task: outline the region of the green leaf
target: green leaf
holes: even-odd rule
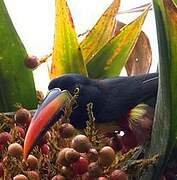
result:
[[[120,0],[114,0],[113,2],[103,14],[92,29],[81,43],[80,48],[81,46],[83,56],[86,63],[89,62],[89,61],[92,57],[94,55],[112,38],[115,26],[116,19],[116,15],[120,5]]]
[[[112,77],[120,74],[120,73],[122,69],[125,65],[135,45],[139,35],[141,31],[142,26],[149,9],[149,7],[148,7],[141,16],[140,16],[135,20],[123,28],[121,32],[109,41],[87,64],[88,73],[91,78],[108,77]]]
[[[150,180],[159,179],[160,176],[164,171],[167,165],[168,160],[172,154],[173,149],[176,144],[177,130],[177,119],[176,121],[177,115],[177,82],[177,9],[171,0],[153,0],[156,19],[157,29],[158,34],[159,52],[160,57],[159,66],[160,77],[159,86],[159,90],[157,100],[157,105],[155,115],[155,121],[153,127],[150,147],[149,152],[149,156],[152,156],[156,154],[160,154],[160,160],[155,168],[151,169],[143,178],[145,180]]]
[[[35,87],[32,72],[25,67],[24,62],[28,56],[26,51],[19,37],[16,32],[14,27],[9,16],[3,0],[0,0],[0,112],[15,111],[15,104],[18,103],[22,104],[26,108],[32,109],[36,108],[37,104]]]
[[[54,46],[52,62],[51,73],[51,78],[54,78],[62,74],[71,73],[79,73],[87,76],[87,72],[85,64],[79,46],[77,38],[77,35],[74,28],[74,25],[70,11],[68,6],[66,0],[56,0],[56,12],[55,33]]]

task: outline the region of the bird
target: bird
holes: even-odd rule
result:
[[[131,123],[132,122],[137,119],[137,112],[143,116],[146,112],[147,107],[155,107],[156,103],[158,88],[158,73],[152,73],[133,76],[122,76],[110,78],[102,79],[92,79],[82,75],[73,73],[74,74],[66,74],[54,79],[50,82],[48,87],[49,93],[37,110],[28,129],[25,139],[24,144],[24,153],[26,157],[31,150],[34,145],[49,128],[59,120],[63,113],[63,108],[64,104],[67,100],[69,94],[73,95],[77,87],[79,90],[79,94],[77,100],[77,106],[74,108],[70,118],[70,122],[74,127],[78,129],[82,129],[86,127],[86,123],[88,120],[87,104],[92,103],[93,105],[93,112],[95,119],[95,123],[99,125],[104,124],[107,126],[110,122],[111,123],[117,122],[125,131],[129,131],[130,127],[131,126],[127,126],[127,118],[132,119]],[[131,118],[130,114],[133,114]],[[132,109],[137,108],[134,110]]]

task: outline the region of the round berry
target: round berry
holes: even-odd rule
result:
[[[72,139],[71,146],[77,151],[81,153],[83,153],[88,152],[91,147],[91,144],[88,138],[84,135],[78,135],[76,136]]]
[[[69,179],[73,177],[74,175],[73,169],[70,167],[62,166],[61,171],[60,170],[61,175],[62,175],[67,178]]]
[[[2,145],[6,143],[11,141],[12,139],[12,135],[7,132],[3,132],[1,133],[0,134],[0,144]]]
[[[128,180],[128,176],[124,171],[120,170],[117,170],[113,171],[110,177],[110,180]]]
[[[69,138],[73,136],[75,132],[75,128],[69,123],[64,123],[64,125],[63,123],[59,129],[59,133],[62,138]]]
[[[79,160],[80,156],[80,153],[79,153],[75,150],[72,148],[71,148],[67,150],[65,154],[65,157],[66,159],[69,163],[73,163]]]
[[[28,180],[28,179],[25,175],[19,174],[17,175],[14,177],[13,176],[13,180]]]
[[[98,160],[98,153],[96,149],[92,148],[91,148],[87,154],[88,159],[90,162],[94,162]]]
[[[74,163],[73,164],[73,170],[75,174],[81,175],[87,172],[88,171],[88,167],[89,163],[88,160],[83,157],[80,157],[80,159]]]
[[[32,170],[36,169],[38,166],[38,160],[35,156],[31,155],[29,155],[27,159],[27,163],[29,168]]]
[[[29,69],[33,69],[37,68],[38,64],[39,66],[39,61],[37,57],[33,55],[31,56],[30,56],[26,59],[25,63],[26,67],[31,68]]]
[[[22,156],[23,152],[23,149],[21,145],[17,143],[13,143],[9,145],[8,148],[8,153],[12,156],[18,158],[21,156]]]
[[[69,148],[65,148],[61,150],[58,154],[56,162],[58,164],[60,164],[64,166],[68,166],[69,164],[69,163],[66,159],[66,155],[65,157],[66,152],[70,149]]]
[[[40,147],[41,152],[46,155],[49,155],[50,151],[50,147],[46,144],[42,144]]]
[[[115,158],[115,151],[113,150],[114,149],[108,146],[106,146],[102,148],[99,153],[99,164],[102,166],[110,166],[114,160]]]
[[[88,167],[88,172],[90,177],[97,178],[102,175],[103,171],[100,166],[99,166],[97,162],[92,162],[94,163],[90,163]]]
[[[25,131],[22,127],[18,126],[15,127],[16,130],[20,136],[21,137],[24,139],[25,137]]]
[[[21,109],[17,110],[14,118],[16,122],[22,125],[27,124],[29,123],[29,119],[31,119],[31,114],[28,110],[24,108],[19,108]]]

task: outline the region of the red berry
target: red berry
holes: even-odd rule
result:
[[[91,147],[91,144],[88,138],[84,135],[80,135],[82,134],[75,136],[72,141],[71,144],[72,147],[77,151],[81,153],[83,153],[88,152]]]
[[[81,175],[87,172],[89,163],[88,160],[82,157],[80,157],[80,159],[76,162],[73,164],[73,170],[75,174]]]
[[[111,147],[107,146],[106,146],[102,148],[99,153],[99,164],[102,166],[110,166],[114,160],[115,158],[115,152]]]
[[[4,174],[3,165],[0,161],[0,177],[3,177]]]
[[[23,152],[23,149],[21,145],[17,143],[13,143],[9,145],[8,148],[8,153],[12,156],[18,158],[21,156],[22,156]]]
[[[75,132],[75,128],[69,123],[64,123],[64,125],[63,123],[59,129],[59,133],[62,138],[69,138],[73,136]]]
[[[2,144],[2,145],[6,143],[7,143],[7,142],[12,140],[12,135],[7,132],[3,132],[1,133],[0,134],[0,144]]]
[[[113,171],[110,177],[110,180],[128,180],[128,176],[124,171],[120,170],[117,170]]]
[[[27,124],[29,123],[29,119],[31,119],[31,114],[28,110],[24,108],[19,108],[21,109],[17,110],[14,118],[16,122],[22,125]]]
[[[96,149],[92,148],[91,148],[87,154],[88,159],[90,162],[94,162],[98,160],[98,153]]]
[[[26,161],[27,161],[28,167],[32,170],[36,169],[38,166],[38,160],[35,156],[31,155],[29,155]]]
[[[38,58],[36,56],[32,55],[33,56],[30,56],[26,59],[25,64],[28,68],[33,69],[37,68],[37,67],[39,64]]]
[[[22,127],[18,126],[15,127],[15,128],[19,134],[22,138],[25,138],[25,131]]]
[[[13,176],[13,180],[28,180],[28,179],[25,175],[19,174],[17,175],[14,177]]]
[[[49,155],[50,151],[50,147],[46,144],[42,144],[40,147],[41,152],[46,155]]]

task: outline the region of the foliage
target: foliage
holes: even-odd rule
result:
[[[148,11],[148,9],[146,9],[144,13],[134,21],[123,28],[121,32],[114,37],[102,48],[100,50],[89,62],[87,65],[88,71],[89,76],[93,78],[106,77],[112,77],[120,74],[120,73],[122,69],[125,65],[131,52],[132,52],[134,46],[141,31],[141,28]]]
[[[120,5],[120,0],[115,0],[110,6],[103,14],[100,18],[95,25],[87,35],[81,43],[80,46],[81,47],[84,59],[84,60],[87,64],[97,52],[112,38],[114,33],[115,29],[116,18],[115,18]]]
[[[114,0],[113,2],[103,14],[90,32],[80,44],[78,42],[77,35],[74,28],[74,23],[68,6],[66,0],[56,0],[56,19],[55,30],[54,49],[52,55],[52,62],[51,69],[49,74],[51,78],[67,73],[78,73],[88,75],[93,78],[102,77],[110,77],[119,74],[121,70],[126,63],[135,45],[141,30],[142,25],[150,6],[146,5],[147,8],[142,15],[133,22],[123,28],[120,33],[115,33],[116,23],[116,15],[120,5],[120,0]],[[32,72],[25,65],[25,61],[27,61],[28,57],[27,53],[11,21],[3,1],[1,0],[0,3],[1,9],[0,14],[1,18],[0,31],[1,42],[0,59],[1,86],[0,89],[1,94],[0,109],[1,112],[13,111],[16,109],[15,104],[19,103],[24,106],[31,109],[35,109],[37,105],[36,92]],[[35,57],[29,60],[27,65],[31,67],[39,65],[47,60],[51,56],[49,55],[38,61],[38,63]],[[127,41],[130,36],[132,37]]]
[[[37,104],[35,88],[33,76],[31,71],[25,67],[25,61],[28,56],[23,44],[17,34],[9,16],[3,0],[0,0],[0,56],[0,108],[0,112],[6,112],[15,110],[15,104],[19,103],[28,108],[33,109],[37,107]]]
[[[116,15],[120,4],[120,0],[114,0],[113,2],[103,14],[95,25],[87,35],[80,45],[78,45],[76,34],[74,28],[74,24],[66,0],[56,0],[56,20],[53,59],[50,75],[53,78],[66,73],[74,73],[74,72],[86,75],[88,74],[91,78],[110,77],[118,75],[126,63],[135,45],[141,31],[142,26],[148,11],[150,7],[149,3],[145,9],[141,16],[123,28],[120,33],[114,33],[116,26]]]
[[[160,176],[166,169],[169,164],[169,160],[175,160],[176,152],[175,150],[175,155],[173,149],[174,149],[176,145],[177,129],[177,120],[176,122],[177,112],[176,108],[177,106],[177,94],[176,90],[177,74],[177,29],[177,8],[172,0],[154,0],[154,8],[156,17],[157,29],[158,33],[159,51],[159,57],[160,55],[159,64],[159,74],[160,72],[159,88],[157,100],[157,104],[155,116],[155,120],[152,132],[151,143],[148,156],[152,156],[157,153],[161,157],[157,167],[151,169],[149,173],[143,179],[158,179]],[[170,157],[175,156],[172,158]]]

